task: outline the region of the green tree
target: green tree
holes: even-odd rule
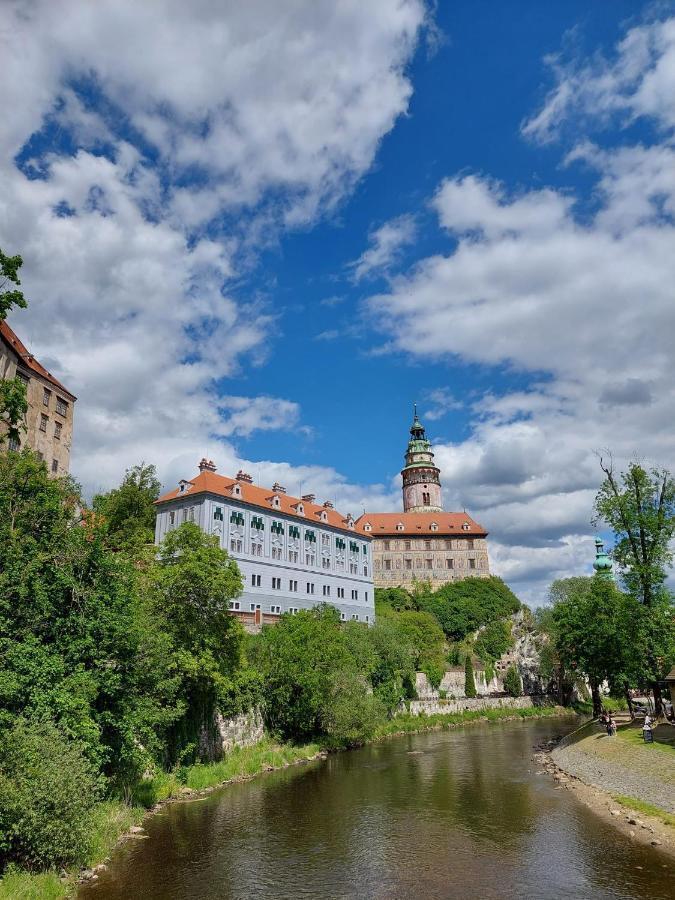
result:
[[[110,545],[117,549],[124,548],[129,549],[153,542],[156,511],[155,502],[159,495],[161,485],[156,475],[155,466],[141,463],[128,469],[121,485],[105,494],[97,494],[92,501],[93,510],[104,517]]]
[[[380,699],[369,691],[367,683],[363,676],[351,670],[341,670],[336,673],[332,680],[327,700],[322,706],[321,721],[322,732],[328,737],[327,743],[333,748],[356,746],[362,744],[373,736],[376,727],[385,717],[385,708]]]
[[[611,459],[607,460],[599,459],[605,478],[595,501],[595,521],[601,520],[609,524],[615,534],[615,546],[612,553],[627,588],[648,610],[664,604],[664,583],[673,558],[672,540],[675,534],[675,480],[665,468],[654,468],[648,471],[637,462],[631,463],[626,472],[615,475]],[[652,686],[657,712],[661,710],[661,695],[658,683],[673,662],[672,654],[665,658],[652,650],[649,654]]]
[[[480,632],[474,643],[474,651],[486,666],[490,666],[512,647],[514,642],[512,635],[511,621],[499,619],[487,624]]]
[[[443,632],[434,616],[426,612],[407,610],[395,616],[393,620],[396,628],[402,639],[410,646],[415,670],[425,673],[434,688],[438,687],[446,670],[445,641]]]
[[[522,696],[522,680],[516,667],[512,665],[508,669],[505,677],[504,684],[505,691],[512,697],[518,697]]]
[[[467,653],[465,661],[465,696],[468,698],[475,698],[477,695],[475,684],[473,664],[471,654]]]
[[[0,380],[0,424],[5,427],[0,432],[0,446],[6,441],[15,442],[19,446],[21,439],[21,433],[26,431],[26,417],[28,409],[26,386],[21,379],[16,377],[12,379]]]
[[[19,270],[23,263],[21,255],[7,256],[0,248],[0,321],[5,319],[12,307],[27,308],[27,303],[22,292],[18,289],[20,285]]]
[[[454,641],[460,641],[482,626],[497,619],[506,617],[518,611],[521,605],[518,599],[501,579],[493,576],[487,578],[472,577],[448,583],[432,594],[419,597],[419,608],[432,613],[436,617],[448,638]]]

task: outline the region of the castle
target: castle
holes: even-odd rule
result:
[[[376,587],[413,587],[416,582],[429,581],[433,590],[448,582],[468,577],[488,577],[490,573],[486,530],[465,512],[447,512],[443,510],[439,468],[435,464],[431,444],[415,409],[402,475],[403,513],[364,513],[355,523],[364,533],[372,537],[374,582]]]

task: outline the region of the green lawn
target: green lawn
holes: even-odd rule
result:
[[[630,723],[632,724],[619,728],[616,735],[623,740],[635,746],[643,746],[648,749],[652,749],[664,752],[671,755],[675,755],[675,727],[670,725],[660,725],[654,729],[654,739],[653,743],[644,743],[641,724]]]
[[[665,824],[675,828],[675,816],[649,803],[624,795],[613,795],[613,799],[618,803],[633,810],[641,813],[659,818]]]

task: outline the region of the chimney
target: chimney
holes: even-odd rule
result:
[[[212,460],[207,460],[206,458],[202,458],[199,464],[199,471],[201,472],[208,471],[212,472],[216,472],[216,466]]]
[[[253,479],[251,475],[240,470],[236,474],[236,480],[239,481],[251,484],[253,483]]]
[[[316,498],[316,494],[308,493],[310,494],[302,495],[302,500],[305,502],[310,503],[314,503]]]
[[[274,493],[279,494],[285,494],[286,492],[286,488],[281,485],[277,482],[275,482],[272,489]]]
[[[334,508],[334,504],[330,500],[326,500],[323,504],[323,507],[327,509],[332,509]]]

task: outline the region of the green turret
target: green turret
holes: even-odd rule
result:
[[[595,541],[596,549],[596,557],[593,566],[596,576],[608,580],[614,580],[613,569],[613,564],[610,558],[606,553],[604,549],[604,543],[602,539],[598,537]]]
[[[442,511],[440,476],[440,471],[434,462],[434,455],[423,425],[418,416],[415,404],[414,415],[405,460],[406,464],[401,472],[403,483],[403,504],[405,512]]]

